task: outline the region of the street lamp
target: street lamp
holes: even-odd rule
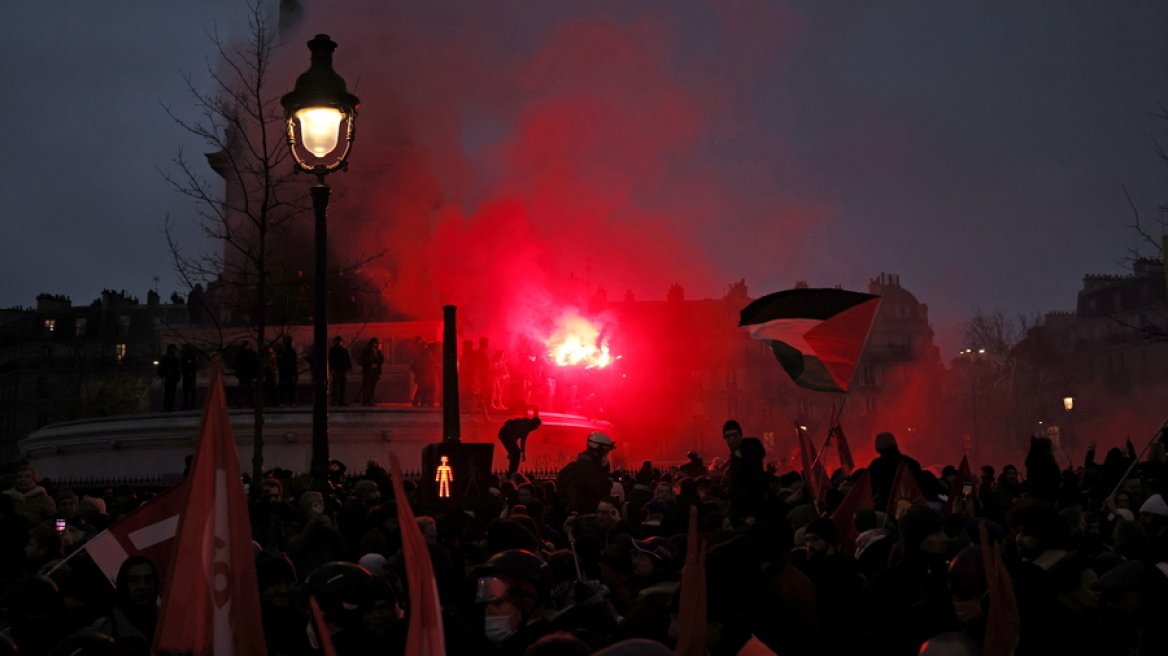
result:
[[[319,34],[307,44],[311,52],[311,66],[297,78],[294,90],[282,97],[281,103],[285,110],[288,144],[298,169],[316,176],[317,181],[311,190],[315,219],[315,266],[313,318],[313,359],[312,363],[313,407],[312,451],[310,469],[313,490],[328,490],[328,465],[329,459],[327,354],[328,329],[327,310],[327,208],[331,190],[324,178],[331,172],[345,169],[355,133],[358,98],[347,91],[345,81],[332,69],[332,57],[337,45],[327,35]],[[338,147],[342,123],[347,127],[343,147]]]

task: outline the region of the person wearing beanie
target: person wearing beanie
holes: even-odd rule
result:
[[[943,518],[938,511],[927,506],[911,506],[901,517],[899,522],[901,557],[895,564],[874,574],[862,595],[859,616],[867,620],[870,640],[865,644],[873,653],[912,656],[927,639],[945,631],[957,630],[960,625],[954,609],[948,583],[948,569],[947,554],[950,540],[943,530]]]
[[[922,482],[922,469],[918,461],[900,452],[896,437],[891,432],[882,432],[875,437],[874,445],[878,455],[869,465],[867,469],[873,490],[875,508],[883,508],[887,506],[889,496],[898,470],[901,464],[905,464],[921,488],[926,489]]]

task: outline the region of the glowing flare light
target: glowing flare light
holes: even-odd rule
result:
[[[571,366],[582,365],[586,368],[602,368],[612,363],[613,357],[600,328],[585,318],[572,314],[566,314],[557,321],[557,329],[545,342],[549,356],[554,363],[560,366]]]

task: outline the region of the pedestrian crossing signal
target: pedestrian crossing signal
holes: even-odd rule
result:
[[[438,496],[442,498],[450,498],[451,494],[451,489],[450,484],[454,481],[453,468],[448,464],[449,460],[448,456],[441,456],[440,460],[441,464],[437,467],[435,480],[438,484]]]

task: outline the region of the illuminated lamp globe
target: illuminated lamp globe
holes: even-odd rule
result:
[[[349,93],[344,79],[333,70],[332,57],[337,45],[327,35],[319,34],[307,44],[311,52],[311,64],[308,70],[298,77],[293,90],[280,99],[285,112],[288,144],[300,169],[322,176],[334,170],[344,168],[355,134],[355,125],[359,101],[357,97]],[[342,147],[342,128],[346,123],[347,129]],[[303,157],[299,144],[310,157]]]

